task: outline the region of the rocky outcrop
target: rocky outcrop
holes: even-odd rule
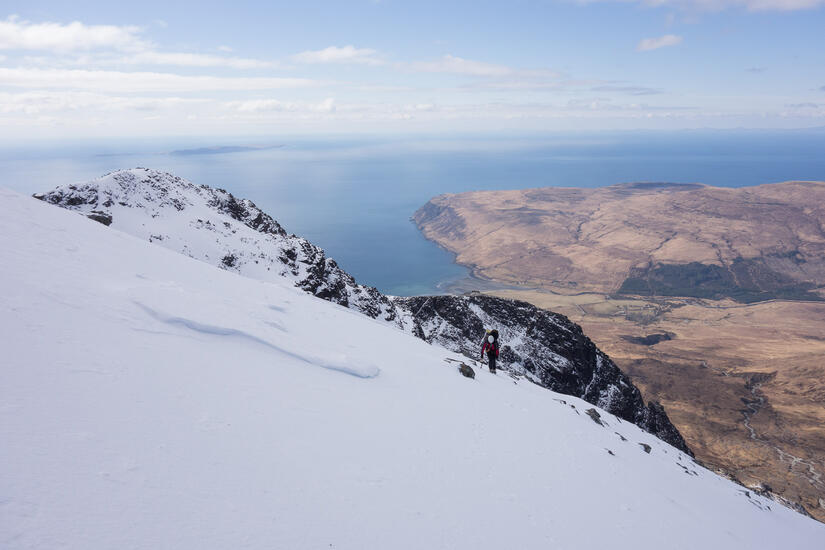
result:
[[[395,319],[397,309],[377,289],[359,284],[320,248],[303,238],[288,234],[279,223],[249,200],[237,198],[225,190],[195,184],[171,174],[143,168],[115,171],[85,184],[63,186],[46,193],[35,194],[35,198],[81,213],[94,220],[198,259],[253,278],[285,277],[292,280],[297,287],[326,300],[358,310],[371,317],[391,321]]]
[[[458,296],[387,297],[374,288],[361,285],[322,250],[305,239],[287,233],[281,225],[249,200],[239,199],[224,190],[196,185],[167,173],[141,168],[114,172],[86,184],[61,187],[34,197],[78,212],[104,224],[230,271],[261,280],[286,277],[297,287],[316,296],[392,324],[424,340],[476,359],[480,352],[480,340],[487,328],[498,328],[501,338],[500,367],[554,391],[577,396],[645,429],[685,452],[691,453],[659,403],[644,404],[640,393],[625,374],[583,334],[581,328],[565,317],[526,303],[478,294]]]
[[[529,303],[480,294],[457,296],[428,296],[392,299],[404,313],[400,317],[404,328],[420,338],[473,358],[479,358],[484,328],[497,328],[502,345],[499,360],[499,367],[521,374],[537,384],[557,392],[579,397],[656,435],[661,439],[690,454],[683,437],[672,424],[662,406],[655,401],[645,405],[639,390],[608,356],[598,349],[577,325],[564,316],[537,307]]]
[[[475,379],[475,371],[468,365],[464,363],[460,363],[458,370],[463,376],[471,379]]]

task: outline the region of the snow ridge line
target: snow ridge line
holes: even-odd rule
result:
[[[151,317],[165,324],[182,326],[195,332],[208,335],[238,337],[249,340],[269,348],[281,354],[311,365],[364,379],[376,378],[380,373],[380,368],[370,365],[359,366],[346,363],[346,357],[341,360],[328,359],[306,355],[291,351],[276,345],[264,339],[239,329],[224,327],[202,323],[188,318],[169,315],[154,309],[134,299],[134,303]]]
[[[639,391],[606,355],[601,369],[594,373],[593,356],[599,351],[578,327],[562,316],[540,310],[524,302],[510,301],[483,295],[460,296],[390,297],[359,283],[322,250],[305,239],[287,233],[275,220],[245,199],[238,199],[226,191],[193,184],[174,175],[144,168],[118,171],[84,184],[64,186],[34,196],[42,201],[82,213],[98,222],[235,273],[261,281],[287,280],[291,285],[317,297],[361,313],[377,321],[389,323],[429,343],[440,345],[472,360],[479,352],[478,338],[486,327],[496,326],[505,340],[499,365],[548,389],[584,398],[593,404],[610,406],[609,412],[635,423],[687,453],[689,449],[661,406],[645,406]],[[333,361],[318,361],[336,367],[342,362],[349,371],[354,366],[363,375],[359,362],[338,357]],[[602,398],[609,387],[615,386],[609,401]],[[250,329],[265,338],[269,333]],[[380,365],[382,360],[375,359],[371,365]],[[314,345],[307,350],[316,353]]]

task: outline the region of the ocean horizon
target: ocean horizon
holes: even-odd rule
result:
[[[825,180],[825,129],[807,130],[590,132],[515,136],[366,136],[221,138],[217,137],[115,140],[54,141],[31,144],[0,144],[0,185],[27,194],[46,191],[60,185],[85,182],[115,170],[140,166],[167,171],[198,184],[222,188],[253,202],[277,219],[288,231],[311,239],[361,282],[393,295],[436,294],[469,277],[469,269],[455,264],[453,255],[423,238],[409,217],[435,195],[468,191],[541,187],[599,187],[631,182],[701,183],[721,187],[739,187],[793,180]]]

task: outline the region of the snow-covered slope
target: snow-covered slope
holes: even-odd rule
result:
[[[222,548],[417,548],[628,548],[821,549],[825,544],[825,527],[695,465],[689,457],[638,428],[576,398],[550,393],[537,385],[479,371],[474,381],[460,376],[451,360],[461,357],[356,312],[306,294],[285,281],[263,282],[207,265],[27,197],[0,190],[0,331],[3,349],[0,424],[0,548],[24,548]]]
[[[193,184],[171,174],[143,168],[116,171],[84,184],[63,186],[35,196],[39,199],[80,213],[102,223],[208,263],[264,281],[289,282],[314,295],[396,325],[418,337],[473,358],[479,351],[479,340],[486,328],[497,327],[504,339],[499,366],[547,388],[583,398],[647,430],[687,453],[691,452],[659,403],[644,404],[640,393],[625,374],[583,334],[580,328],[565,317],[525,303],[488,296],[387,297],[374,288],[360,285],[318,247],[300,237],[289,235],[278,223],[248,200],[238,199],[225,191]]]
[[[84,184],[59,187],[51,192],[35,195],[47,202],[77,211],[99,222],[186,255],[259,280],[286,278],[296,286],[315,295],[360,311],[374,318],[395,319],[395,309],[384,296],[374,288],[360,285],[320,248],[303,238],[288,234],[279,223],[263,212],[250,200],[238,199],[224,190],[198,185],[168,173],[142,168],[116,171]]]
[[[562,315],[538,308],[529,303],[479,294],[459,296],[426,296],[394,299],[395,302],[414,314],[410,332],[429,342],[440,345],[469,357],[475,357],[478,352],[478,335],[484,333],[484,327],[497,327],[506,345],[502,346],[500,361],[509,368],[511,374],[523,376],[537,384],[554,391],[579,397],[633,423],[692,456],[684,440],[659,403],[651,400],[646,406],[640,392],[625,373],[585,335],[580,327]],[[400,315],[400,319],[408,326],[408,316]]]

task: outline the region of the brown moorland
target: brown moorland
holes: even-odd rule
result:
[[[736,189],[657,183],[627,184],[597,189],[552,188],[464,193],[435,197],[413,217],[425,236],[456,254],[458,262],[470,266],[477,277],[510,286],[491,291],[501,296],[522,299],[569,316],[632,377],[648,398],[659,399],[700,460],[750,486],[766,488],[825,522],[825,291],[825,182],[788,182]]]

